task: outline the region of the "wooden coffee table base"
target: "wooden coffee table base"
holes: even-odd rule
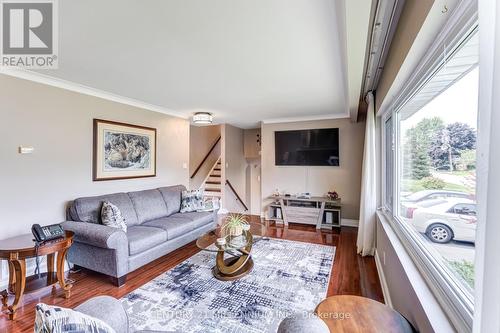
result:
[[[254,264],[253,260],[249,257],[247,261],[237,270],[232,273],[225,274],[220,271],[217,265],[213,267],[212,271],[215,278],[222,281],[230,281],[238,279],[246,275],[252,271]],[[224,260],[224,267],[231,267],[238,261],[239,257],[235,257],[233,258],[229,258]]]

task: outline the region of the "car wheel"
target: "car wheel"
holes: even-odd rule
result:
[[[429,227],[428,228],[426,234],[431,241],[437,243],[447,243],[451,241],[453,237],[453,233],[451,229],[446,225],[438,223],[439,224],[434,224]]]

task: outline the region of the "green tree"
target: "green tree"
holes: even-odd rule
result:
[[[404,148],[404,152],[403,173],[405,178],[409,178],[419,180],[426,177],[430,176],[430,161],[425,147],[419,139],[419,132],[414,128],[410,128],[406,133],[406,140]]]
[[[476,150],[472,149],[466,149],[461,152],[457,164],[458,164],[462,165],[465,169],[470,170],[471,170],[475,169],[476,165]]]
[[[466,124],[457,122],[457,123],[450,124],[439,133],[432,143],[429,151],[429,155],[435,168],[442,169],[446,168],[453,172],[460,160],[461,153],[468,150],[475,150],[476,142],[476,132],[473,128]]]
[[[420,121],[415,127],[415,135],[421,149],[425,150],[428,153],[433,143],[441,132],[445,127],[444,123],[442,119],[438,117],[434,117],[432,118],[425,118]]]
[[[429,151],[433,142],[435,141],[437,136],[444,127],[444,123],[441,118],[437,117],[425,118],[423,119],[413,127],[407,130],[405,134],[405,144],[403,152],[403,174],[405,178],[417,179],[418,180],[430,176],[431,162],[429,155]]]

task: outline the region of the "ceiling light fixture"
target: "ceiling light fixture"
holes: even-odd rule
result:
[[[213,120],[213,117],[211,113],[207,112],[196,112],[193,116],[193,118],[192,119],[195,124],[212,124]]]

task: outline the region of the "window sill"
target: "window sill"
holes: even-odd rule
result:
[[[378,210],[377,217],[378,223],[382,228],[390,243],[406,275],[406,277],[415,293],[429,323],[429,324],[435,332],[454,332],[456,331],[441,306],[436,296],[428,286],[421,273],[418,269],[410,256],[394,231],[388,218],[392,218]],[[389,284],[388,288],[389,296],[391,299],[391,288]],[[397,311],[397,302],[392,301],[395,308]],[[386,272],[379,272],[379,275],[386,275]],[[397,264],[398,263],[392,262],[385,265]],[[382,264],[378,269],[383,268]]]

